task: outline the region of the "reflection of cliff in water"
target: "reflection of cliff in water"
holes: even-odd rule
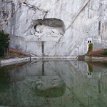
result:
[[[65,94],[65,89],[66,87],[64,82],[60,77],[56,75],[57,76],[41,76],[36,78],[38,78],[35,82],[33,88],[32,92],[33,91],[34,92],[36,96],[47,97],[52,97],[50,98],[54,97],[58,97],[63,96],[64,92]]]
[[[107,92],[106,94],[107,86],[107,69],[105,65],[105,63],[93,62],[94,63],[90,62],[86,63],[80,62],[79,64],[79,68],[74,71],[79,71],[79,73],[76,73],[75,76],[73,87],[74,91],[73,89],[74,97],[75,95],[77,99],[83,104],[85,105],[83,106],[95,107],[93,106],[99,107],[103,107],[107,106],[106,99],[107,101]],[[87,64],[85,65],[87,65],[87,69],[84,69],[83,65]],[[74,75],[73,76],[74,78]]]
[[[106,71],[107,71],[105,67],[100,67],[100,71],[97,70],[99,70],[96,65],[92,65],[92,69],[87,64],[87,63],[75,61],[45,61],[44,64],[44,71],[43,68],[43,62],[39,62],[27,64],[14,69],[6,73],[6,78],[4,78],[7,87],[4,87],[4,92],[0,90],[0,105],[14,106],[19,107],[49,107],[62,107],[64,106],[69,107],[73,106],[74,107],[103,107],[107,106],[107,101],[106,103],[107,97],[106,91],[107,89],[107,78]],[[88,73],[88,72],[90,68],[92,71],[90,79]],[[1,78],[3,74],[1,74]],[[3,103],[2,101],[5,99]],[[5,84],[2,82],[1,82],[1,83]]]
[[[15,69],[22,66],[24,64],[21,64],[17,65],[4,67],[0,67],[0,105],[4,105],[8,106],[8,105],[10,102],[14,104],[13,101],[14,103],[14,96],[11,95],[14,93],[12,89],[13,87],[12,86],[11,75],[9,75],[13,72],[14,72]]]
[[[0,67],[0,92],[5,92],[9,87],[10,77],[8,72],[6,72],[5,68],[3,68],[1,69]]]

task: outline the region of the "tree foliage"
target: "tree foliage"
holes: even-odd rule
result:
[[[7,51],[7,50],[9,46],[9,34],[5,34],[4,31],[0,31],[0,57],[3,57]]]
[[[107,56],[107,49],[104,49],[103,55],[106,56]]]

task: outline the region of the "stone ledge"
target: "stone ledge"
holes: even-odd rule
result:
[[[0,60],[0,65],[1,67],[4,66],[17,64],[26,62],[35,61],[39,61],[44,60],[42,61],[47,60],[77,60],[77,57],[73,56],[71,57],[32,57],[18,58],[14,58],[8,59]]]
[[[53,57],[48,56],[50,57],[46,56],[48,57],[31,57],[31,60],[36,60],[34,59],[39,60],[77,60],[77,57],[75,56],[65,56],[67,57],[63,56]]]
[[[93,57],[85,56],[84,60],[87,61],[91,61],[95,62],[98,61],[103,62],[107,62],[107,57]]]
[[[25,57],[27,58],[14,58],[8,59],[0,60],[0,65],[1,67],[4,66],[16,64],[27,62],[31,61],[30,60],[30,57]]]

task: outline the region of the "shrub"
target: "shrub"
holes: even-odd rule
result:
[[[106,56],[107,56],[107,49],[104,49],[103,55]]]
[[[4,31],[0,31],[0,57],[3,57],[5,54],[5,52],[6,54],[9,46],[9,34],[5,34]]]

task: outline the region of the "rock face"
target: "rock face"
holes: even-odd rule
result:
[[[81,55],[87,52],[88,39],[92,41],[94,45],[94,49],[99,48],[105,48],[107,45],[107,35],[106,37],[107,29],[107,1],[105,0],[47,0],[0,0],[0,29],[2,29],[11,35],[10,46],[10,47],[18,49],[20,49],[24,52],[29,53],[32,55],[42,56],[42,46],[41,41],[45,41],[44,44],[44,55],[49,56],[74,56]],[[37,21],[39,21],[39,24],[36,24]]]

